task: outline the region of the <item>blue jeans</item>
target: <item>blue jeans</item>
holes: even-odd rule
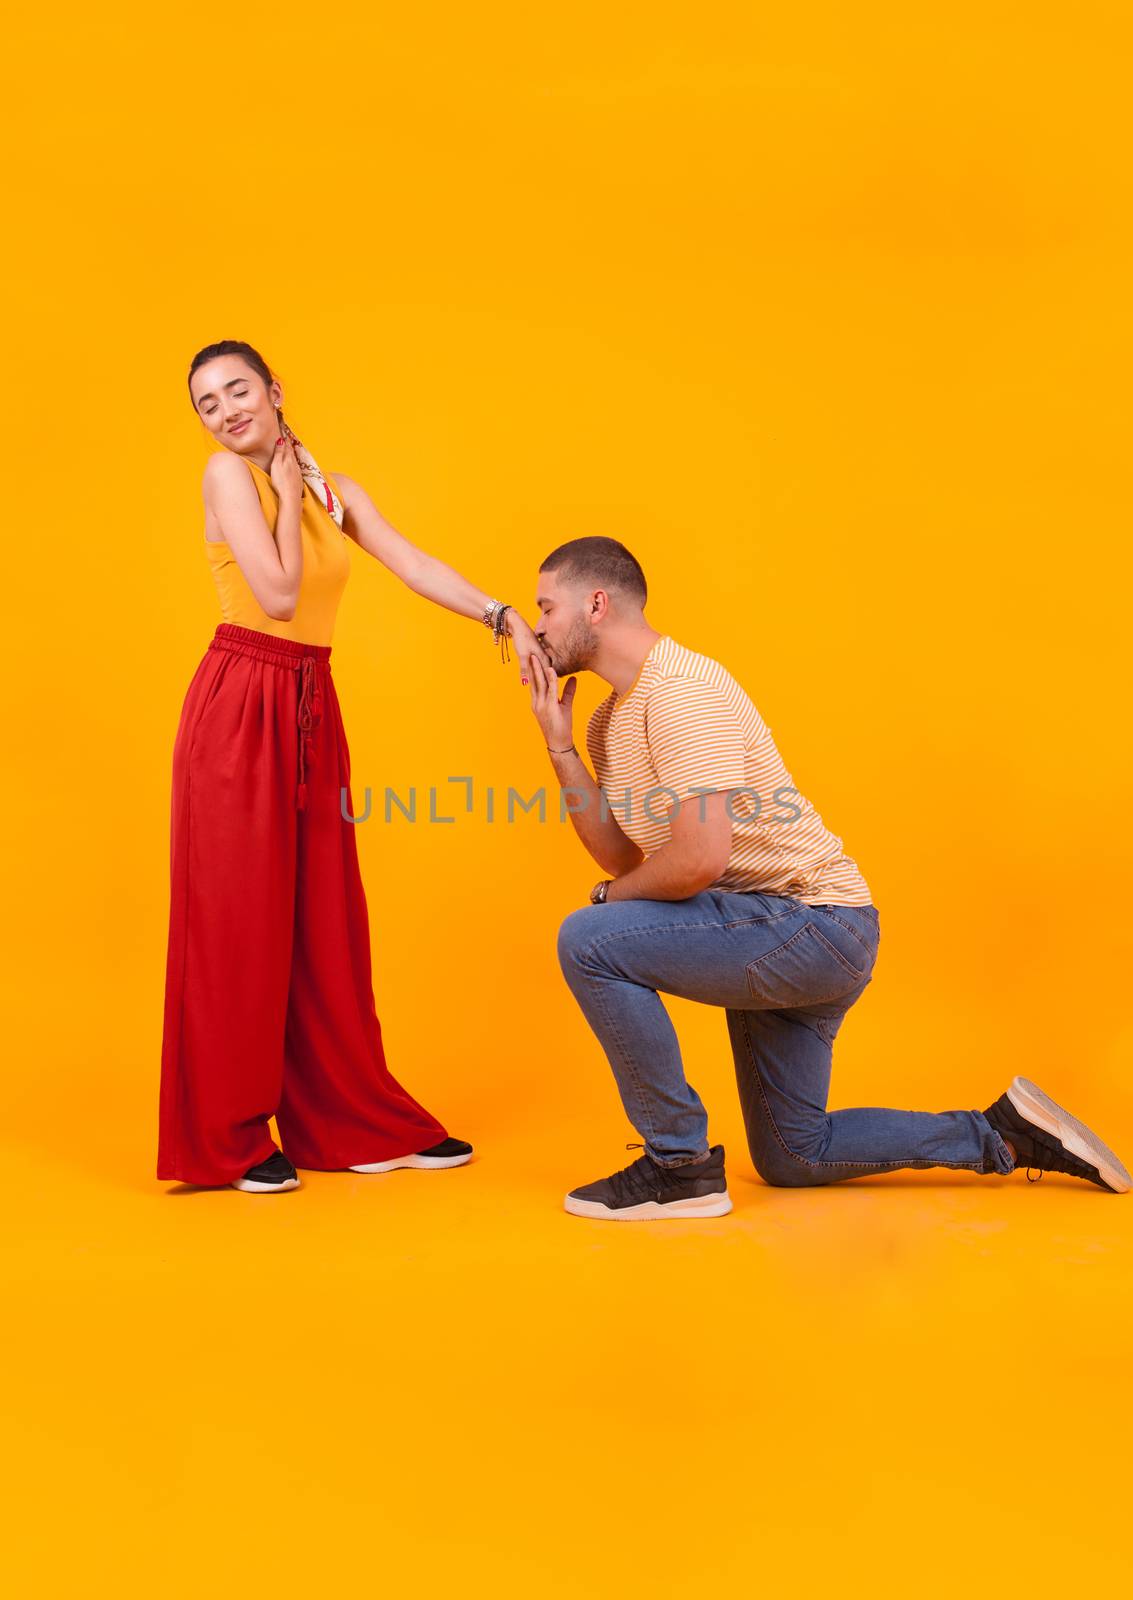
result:
[[[681,901],[632,900],[584,907],[567,916],[559,929],[558,954],[564,976],[610,1061],[628,1118],[641,1135],[650,1156],[665,1167],[685,1164],[708,1150],[707,1117],[702,1101],[684,1076],[679,1043],[658,991],[725,1008],[749,1148],[757,1173],[770,1184],[815,1185],[904,1168],[947,1167],[1006,1174],[1015,1166],[1007,1146],[978,1109],[927,1112],[871,1107],[826,1111],[834,1040],[844,1016],[871,981],[879,943],[879,916],[874,906],[809,905],[791,897],[709,889]]]

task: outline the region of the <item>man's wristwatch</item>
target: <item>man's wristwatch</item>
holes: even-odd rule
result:
[[[607,895],[611,880],[602,880],[593,887],[589,897],[592,904],[601,904],[606,903]]]

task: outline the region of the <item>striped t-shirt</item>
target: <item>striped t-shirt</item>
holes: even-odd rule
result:
[[[698,791],[740,790],[731,796],[732,846],[726,869],[709,888],[789,896],[810,904],[870,905],[871,893],[854,860],[844,853],[841,840],[826,828],[814,807],[795,789],[770,732],[746,692],[716,660],[683,647],[664,634],[652,646],[633,685],[620,698],[613,692],[593,711],[585,737],[598,784],[622,830],[647,856],[669,839],[668,811],[679,801],[698,807]]]

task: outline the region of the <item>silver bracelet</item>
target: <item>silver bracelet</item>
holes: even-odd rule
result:
[[[493,641],[501,646],[501,662],[506,665],[510,659],[507,648],[507,638],[505,621],[506,615],[512,608],[508,604],[492,599],[488,604],[481,619],[482,623],[492,629]]]

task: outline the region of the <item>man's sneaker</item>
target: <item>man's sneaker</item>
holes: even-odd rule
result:
[[[659,1166],[647,1153],[610,1177],[579,1187],[565,1196],[564,1208],[573,1215],[600,1219],[629,1220],[708,1218],[725,1215],[733,1209],[726,1185],[723,1145],[715,1145],[706,1161],[671,1167]],[[631,1142],[626,1149],[644,1148]]]
[[[1009,1140],[1017,1152],[1016,1166],[1026,1166],[1028,1181],[1039,1181],[1043,1171],[1062,1172],[1084,1179],[1112,1192],[1127,1192],[1133,1185],[1133,1179],[1118,1158],[1090,1128],[1066,1111],[1026,1077],[1016,1076],[1008,1089],[983,1114],[999,1136]],[[1031,1168],[1037,1169],[1037,1178],[1031,1179]]]
[[[405,1155],[385,1161],[353,1165],[348,1170],[364,1173],[382,1173],[401,1168],[426,1169],[447,1169],[467,1163],[473,1154],[473,1146],[469,1143],[449,1136],[439,1143],[420,1152]]]
[[[268,1158],[249,1169],[241,1178],[234,1180],[231,1186],[247,1192],[260,1193],[275,1193],[300,1187],[300,1182],[295,1167],[277,1148]]]

